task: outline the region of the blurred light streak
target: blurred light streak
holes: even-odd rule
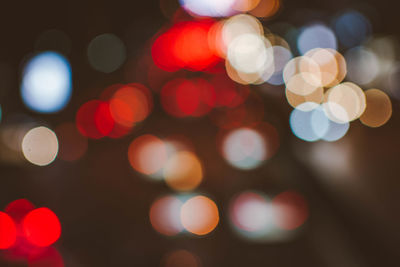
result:
[[[22,100],[27,107],[32,110],[43,113],[51,113],[60,111],[66,106],[70,99],[72,91],[71,68],[67,59],[63,56],[54,52],[43,52],[33,57],[25,64],[22,76],[21,91]]]
[[[51,164],[55,159],[58,153],[59,146],[57,137],[55,133],[51,130],[46,127],[41,126],[34,128],[27,132],[22,141],[22,151],[26,159],[33,164],[40,166],[45,166]]]

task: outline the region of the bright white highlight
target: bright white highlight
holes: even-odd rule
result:
[[[34,128],[27,132],[23,139],[22,144],[22,151],[26,159],[33,164],[40,166],[44,166],[48,165],[54,161],[58,153],[59,144],[55,133],[51,130],[45,127],[38,127]]]
[[[22,79],[21,90],[21,94],[23,101],[27,107],[35,111],[43,113],[51,113],[59,111],[65,107],[70,100],[72,88],[71,73],[71,69],[69,63],[66,58],[59,54],[54,52],[44,52],[32,58],[25,66]]]
[[[182,7],[189,12],[199,16],[218,17],[223,17],[232,15],[235,11],[231,8],[235,4],[235,0],[179,0]]]
[[[266,158],[267,153],[265,140],[261,134],[254,130],[245,128],[235,130],[225,137],[222,147],[224,157],[228,163],[237,168],[242,169],[253,169],[261,165]]]

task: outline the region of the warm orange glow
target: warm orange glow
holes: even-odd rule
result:
[[[324,89],[321,87],[315,90],[315,91],[308,95],[298,95],[289,90],[286,90],[285,92],[288,103],[294,108],[295,108],[302,104],[306,102],[311,102],[319,104],[323,101],[324,93]]]
[[[257,6],[252,10],[248,13],[257,17],[267,18],[272,16],[276,14],[280,8],[281,4],[280,5],[280,0],[261,0]]]
[[[392,112],[392,106],[391,101],[388,95],[382,91],[377,89],[370,89],[365,92],[366,98],[366,107],[365,111],[361,117],[360,116],[360,121],[364,124],[370,127],[379,127],[383,125],[391,118]]]
[[[197,256],[190,252],[186,250],[177,250],[167,254],[163,260],[161,267],[199,267],[201,266],[200,261]]]
[[[246,12],[251,10],[255,8],[260,2],[260,0],[236,0],[233,6],[233,9],[238,10],[236,11]]]
[[[149,100],[145,92],[149,90],[139,84],[136,85],[134,84],[125,86],[116,91],[110,101],[110,111],[112,116],[116,122],[123,126],[128,127],[132,127],[136,123],[142,121],[149,115],[151,106],[148,102]]]
[[[203,172],[201,164],[197,156],[190,152],[184,151],[178,153],[174,155],[170,158],[165,166],[164,171],[164,178],[168,186],[175,190],[184,191],[191,190],[197,187],[201,182],[203,178]]]
[[[360,87],[353,83],[349,82],[345,82],[334,87],[328,90],[325,95],[324,100],[324,108],[328,117],[332,120],[341,123],[349,122],[359,118],[364,112],[366,107],[366,99],[364,91]]]
[[[157,172],[162,169],[167,159],[167,150],[163,141],[155,136],[149,135],[144,135],[137,138],[130,144],[128,152],[128,158],[131,165],[135,170],[143,174],[149,175]]]
[[[181,220],[182,224],[186,230],[194,234],[199,235],[205,235],[209,233],[215,229],[218,224],[219,220],[219,214],[218,209],[215,203],[210,199],[204,196],[195,196],[188,200],[184,203],[181,209]]]

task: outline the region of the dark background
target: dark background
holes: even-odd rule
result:
[[[46,167],[37,167],[28,163],[21,165],[0,164],[0,208],[19,198],[27,198],[37,206],[47,206],[57,214],[63,227],[62,237],[56,245],[63,256],[66,266],[159,266],[162,256],[175,249],[186,249],[195,253],[206,267],[231,266],[326,266],[330,267],[377,266],[399,266],[398,259],[400,244],[400,198],[399,155],[400,145],[399,131],[400,122],[398,101],[393,99],[393,117],[385,126],[373,130],[354,121],[347,136],[338,142],[325,145],[331,148],[345,149],[351,156],[350,171],[345,170],[339,175],[330,169],[316,169],[309,157],[313,144],[303,142],[292,135],[288,123],[290,109],[283,96],[264,95],[266,120],[274,124],[280,133],[281,146],[277,155],[260,169],[248,172],[235,170],[228,166],[216,151],[215,139],[218,129],[206,118],[188,121],[171,118],[163,112],[155,95],[155,109],[149,118],[129,136],[116,140],[90,141],[88,153],[78,162],[69,163],[58,160]],[[145,43],[168,21],[162,14],[157,0],[135,1],[3,1],[0,6],[0,61],[12,67],[8,77],[13,81],[1,95],[4,123],[10,114],[23,113],[38,121],[44,121],[54,128],[62,122],[72,122],[80,105],[86,101],[97,97],[104,88],[114,83],[127,82],[122,69],[110,74],[98,73],[90,67],[87,58],[87,44],[98,34],[109,32],[118,35],[127,45],[129,59],[139,57]],[[205,166],[206,177],[198,191],[207,193],[215,200],[220,210],[221,222],[211,235],[201,238],[182,236],[168,239],[153,230],[148,219],[148,208],[156,198],[171,191],[164,185],[150,182],[136,174],[130,167],[126,156],[128,145],[135,137],[147,133],[162,135],[183,134],[190,138]],[[294,240],[283,243],[258,244],[245,241],[236,236],[229,225],[226,212],[230,198],[242,190],[253,189],[268,192],[278,192],[292,187],[303,193],[310,205],[310,216],[302,231]],[[68,56],[72,66],[74,87],[73,98],[65,110],[53,115],[40,115],[25,108],[20,98],[18,85],[23,59],[34,51],[36,37],[47,29],[60,29],[71,38],[71,50]],[[339,11],[360,4],[350,1],[304,0],[283,2],[283,8],[277,16],[263,22],[265,26],[277,21],[289,21],[299,26],[311,19],[303,9],[319,10],[317,17],[328,20]],[[371,19],[375,33],[399,36],[400,15],[395,0],[369,1],[373,7]],[[12,265],[0,260],[3,267]]]

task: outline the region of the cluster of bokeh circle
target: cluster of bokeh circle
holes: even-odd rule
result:
[[[358,120],[368,127],[380,127],[388,122],[392,114],[391,97],[400,97],[396,81],[400,78],[399,64],[396,60],[397,43],[392,38],[373,36],[371,23],[366,15],[356,9],[343,11],[331,19],[330,23],[315,21],[298,28],[288,23],[276,23],[268,29],[265,22],[279,13],[282,3],[278,0],[181,0],[179,9],[171,7],[171,1],[161,0],[160,9],[169,18],[169,22],[153,36],[144,49],[147,53],[137,61],[145,82],[134,82],[126,44],[114,34],[104,33],[94,37],[88,45],[88,63],[96,71],[107,74],[122,68],[127,80],[123,83],[114,84],[104,89],[98,96],[83,103],[77,110],[75,121],[62,123],[52,130],[50,126],[33,121],[17,120],[3,127],[0,143],[5,153],[0,156],[11,162],[20,162],[22,158],[38,166],[50,165],[56,158],[71,162],[81,159],[88,150],[88,139],[119,138],[128,136],[151,115],[155,104],[154,95],[158,95],[160,105],[167,114],[183,121],[207,117],[218,130],[215,142],[220,155],[231,167],[243,172],[261,167],[278,152],[280,144],[279,132],[274,125],[266,119],[262,88],[268,87],[270,92],[284,89],[287,102],[292,108],[289,124],[294,135],[307,142],[325,141],[330,142],[338,141],[348,133],[352,122]],[[149,209],[149,221],[157,232],[166,236],[203,236],[211,234],[217,227],[223,217],[213,196],[197,191],[207,176],[207,164],[199,157],[195,146],[187,136],[148,133],[134,138],[127,149],[128,161],[133,170],[151,181],[163,183],[173,191],[154,200]],[[293,237],[305,222],[309,213],[307,202],[301,193],[291,190],[272,193],[262,192],[255,188],[237,193],[230,201],[227,218],[236,234],[248,240],[263,242],[282,240]],[[47,114],[57,113],[66,107],[72,97],[72,71],[67,56],[70,51],[68,38],[63,32],[52,30],[42,34],[36,43],[39,48],[48,41],[63,44],[54,49],[39,52],[28,58],[24,64],[20,86],[22,99],[27,108],[38,113]],[[377,85],[385,86],[384,90],[376,89]]]

